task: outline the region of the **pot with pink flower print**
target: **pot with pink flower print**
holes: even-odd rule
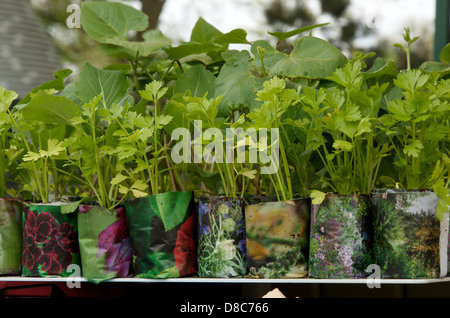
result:
[[[123,206],[119,206],[112,210],[98,205],[86,205],[80,204],[78,210],[78,222],[81,260],[83,277],[89,281],[96,284],[109,279],[116,278],[132,277],[132,248],[126,218],[125,209]]]
[[[368,195],[340,195],[332,193],[328,193],[320,203],[312,204],[311,211],[311,219],[309,265],[309,276],[315,278],[362,278],[368,276],[366,269],[373,262],[372,251],[372,243],[373,239],[371,223],[371,212],[370,199]]]
[[[77,215],[73,213],[69,214],[62,213],[62,205],[56,204],[24,204],[22,219],[23,235],[22,264],[22,276],[29,277],[36,277],[59,276],[66,277],[72,275],[72,271],[68,270],[71,265],[81,266],[77,229]]]

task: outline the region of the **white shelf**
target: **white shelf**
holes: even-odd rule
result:
[[[318,279],[310,278],[262,279],[240,278],[207,278],[189,277],[187,278],[153,279],[139,278],[116,278],[105,281],[102,283],[279,283],[302,284],[367,284],[369,280],[364,278],[360,279]],[[0,282],[44,282],[51,283],[73,281],[88,282],[85,278],[67,277],[44,277],[46,278],[34,277],[6,276],[0,277]],[[379,282],[381,285],[386,284],[430,284],[435,283],[450,282],[450,277],[443,277],[445,278],[429,279],[380,279]]]

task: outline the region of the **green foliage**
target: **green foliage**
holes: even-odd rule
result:
[[[450,109],[449,48],[445,46],[439,63],[426,63],[419,68],[400,71],[394,63],[377,58],[368,70],[364,60],[375,55],[358,53],[350,60],[333,45],[312,35],[315,29],[327,24],[313,25],[291,31],[271,34],[279,41],[295,36],[292,52],[286,54],[265,40],[248,41],[246,30],[236,29],[225,34],[202,18],[198,19],[188,41],[175,46],[158,30],[149,30],[148,17],[140,11],[121,3],[105,1],[89,1],[82,4],[82,27],[89,36],[103,46],[106,54],[122,58],[128,63],[110,65],[101,69],[85,63],[75,83],[64,84],[71,70],[56,71],[54,79],[35,88],[15,106],[11,107],[16,95],[0,89],[0,194],[25,195],[39,201],[48,201],[71,194],[94,196],[104,207],[112,208],[127,199],[171,190],[190,189],[238,197],[247,193],[276,194],[280,200],[311,193],[315,201],[320,201],[326,191],[343,194],[370,193],[374,188],[395,185],[406,188],[434,188],[441,199],[439,216],[448,208],[448,168],[445,151],[449,144],[448,118]],[[170,137],[177,128],[186,128],[191,133],[186,141],[189,151],[201,147],[200,161],[175,163],[170,155],[175,143]],[[268,152],[279,145],[279,168],[272,175],[261,174],[267,163],[260,159],[249,163],[250,152],[265,142]],[[226,149],[227,129],[256,131],[273,129],[279,130],[279,138],[268,137],[263,141],[246,135],[234,149]],[[227,151],[234,151],[238,147],[245,146],[244,161],[226,161]],[[409,58],[411,47],[417,39],[405,28],[405,45],[398,45]],[[203,129],[211,129],[200,141],[193,134],[199,120]],[[6,190],[6,174],[18,183],[17,191]],[[231,50],[231,44],[247,45],[245,50]],[[132,41],[130,33],[139,33],[142,41]],[[218,153],[219,162],[204,161]],[[219,153],[219,141],[225,152]],[[220,141],[215,134],[225,137]]]

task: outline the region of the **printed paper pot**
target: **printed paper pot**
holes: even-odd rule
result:
[[[77,217],[76,213],[65,214],[61,213],[61,205],[53,204],[24,204],[22,219],[23,233],[22,266],[22,276],[29,276],[43,277],[48,276],[70,276],[73,272],[67,268],[72,265],[81,266],[78,237],[77,234]]]
[[[96,283],[113,278],[122,278],[132,276],[132,251],[130,238],[126,219],[125,208],[121,206],[112,211],[104,207],[93,205],[80,205],[78,211],[78,222],[80,250],[82,265],[82,273],[84,278],[91,282]]]
[[[270,202],[245,206],[246,230],[246,238],[248,265],[251,277],[260,278],[298,278],[307,276],[309,232],[310,210],[310,199],[294,199],[294,200]]]
[[[243,200],[236,198],[232,198],[221,196],[199,198],[198,207],[198,219],[199,223],[198,238],[198,273],[200,277],[221,278],[246,276],[247,270],[245,240],[245,218],[243,212]]]
[[[321,204],[312,205],[311,210],[311,227],[309,271],[309,276],[316,278],[359,278],[368,276],[367,268],[372,262],[372,241],[373,237],[371,223],[370,197],[367,195],[342,195],[328,194]]]
[[[439,222],[436,217],[436,210],[438,199],[434,192],[426,191],[385,190],[372,192],[374,235],[374,250],[375,264],[380,265],[381,278],[437,278],[440,274],[440,236],[443,234]],[[444,234],[448,235],[448,228]]]
[[[0,275],[21,275],[21,269],[22,239],[22,223],[21,225],[23,205],[19,200],[5,199],[0,198]]]
[[[140,198],[125,203],[126,210],[134,257],[134,269],[136,277],[155,278],[169,278],[186,276],[195,273],[197,269],[196,250],[196,223],[192,201],[192,192],[168,192]]]

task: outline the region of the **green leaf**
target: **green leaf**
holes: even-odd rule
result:
[[[172,120],[168,124],[164,126],[164,130],[169,134],[167,135],[172,135],[173,131],[178,128],[188,128],[190,122],[187,118],[187,107],[182,101],[182,95],[176,95],[170,99],[166,104],[162,111],[162,115],[167,115],[172,117]]]
[[[146,14],[128,5],[116,2],[96,1],[92,1],[90,2],[83,2],[81,9],[81,21],[84,31],[95,40],[101,43],[111,44],[108,42],[112,39],[127,41],[127,33],[131,31],[143,31],[147,29],[149,24],[148,18]]]
[[[269,34],[274,36],[277,37],[277,38],[279,42],[291,37],[314,29],[323,26],[330,24],[328,23],[324,23],[322,24],[318,24],[310,26],[299,28],[291,31],[285,32],[268,32]]]
[[[38,92],[30,101],[30,102],[21,109],[25,119],[29,121],[34,120],[40,121],[44,123],[67,125],[72,126],[72,118],[82,115],[77,105],[66,97],[62,96],[49,95],[43,92]]]
[[[312,201],[311,203],[314,205],[318,205],[322,203],[325,198],[326,194],[326,193],[316,190],[312,190],[310,194]]]
[[[190,68],[180,75],[177,79],[174,85],[173,89],[173,93],[176,94],[178,93],[183,95],[189,90],[192,96],[203,97],[206,93],[208,97],[215,97],[215,84],[216,78],[212,73],[201,66],[195,66]]]
[[[440,55],[440,60],[441,62],[446,64],[450,64],[450,43],[449,43],[441,50]]]
[[[191,42],[206,43],[211,43],[219,36],[223,35],[223,33],[216,28],[201,17],[197,20],[197,21],[193,28],[191,33],[190,40]]]
[[[153,210],[161,219],[164,225],[165,230],[168,231],[181,223],[186,217],[187,209],[191,202],[192,192],[167,192],[155,195],[149,197],[150,203]]]
[[[405,155],[411,156],[416,158],[420,156],[419,155],[421,151],[424,147],[421,141],[419,140],[415,140],[404,147],[403,151]]]
[[[76,83],[76,92],[78,97],[82,103],[86,103],[90,102],[92,98],[102,95],[102,103],[105,108],[110,108],[114,103],[118,103],[121,101],[127,90],[127,80],[126,76],[122,71],[106,70],[99,69],[86,62],[82,68],[79,75],[78,80]]]
[[[111,185],[115,185],[119,184],[124,181],[128,179],[128,177],[123,175],[120,173],[115,176],[115,177],[111,179],[110,183]]]
[[[297,78],[298,77],[302,77],[314,79],[321,78],[326,78],[332,75],[337,68],[344,67],[348,60],[342,52],[330,43],[315,37],[306,36],[298,39],[293,42],[294,49],[289,56],[280,61],[272,67],[270,74],[272,76],[284,76]]]
[[[244,51],[227,51],[226,58],[226,62],[223,66],[216,80],[215,97],[224,96],[219,107],[219,117],[226,117],[230,115],[233,110],[241,108],[245,105],[247,107],[253,103],[255,99],[257,89],[261,86],[263,79],[256,79],[249,70],[250,52]]]
[[[22,160],[25,161],[36,161],[40,159],[41,157],[41,155],[40,154],[35,152],[29,151],[28,153],[23,156]]]
[[[255,170],[243,170],[245,171],[241,171],[237,174],[242,175],[250,179],[254,179],[256,176],[257,171]]]
[[[341,151],[349,152],[352,151],[353,147],[353,146],[350,142],[343,140],[336,140],[333,144],[333,148],[340,152]]]
[[[40,150],[40,155],[43,157],[50,157],[59,155],[65,149],[62,145],[62,142],[56,139],[48,139],[47,142],[47,150]]]
[[[18,104],[24,104],[28,103],[31,99],[33,95],[39,91],[47,89],[54,89],[60,91],[64,89],[65,87],[65,81],[68,76],[72,73],[72,70],[68,69],[63,69],[58,71],[53,74],[55,78],[55,79],[40,85],[31,90],[25,97],[18,102]]]
[[[176,47],[165,48],[165,51],[169,56],[176,60],[179,60],[188,56],[194,55],[202,53],[208,53],[208,52],[222,49],[222,47],[216,44],[212,43],[187,42],[189,43],[183,43]]]
[[[142,38],[143,36],[144,41],[138,42],[134,41],[130,41],[127,39],[115,38],[107,39],[106,43],[115,45],[123,47],[133,52],[133,59],[138,52],[142,56],[148,56],[153,52],[166,47],[170,46],[172,42],[170,39],[163,35],[161,31],[157,30],[150,30],[143,33]]]
[[[411,93],[419,89],[426,84],[430,77],[429,75],[425,74],[419,69],[414,69],[412,70],[408,70],[401,73],[398,76],[394,81],[395,84],[402,89]]]
[[[235,29],[225,34],[217,36],[214,40],[215,43],[218,43],[223,45],[234,44],[251,44],[247,39],[247,33],[245,30],[241,29]]]
[[[139,92],[141,97],[149,101],[155,102],[159,100],[167,93],[168,89],[167,87],[163,87],[164,83],[161,81],[153,81],[145,85],[145,90],[140,90]]]
[[[438,204],[436,210],[437,220],[442,221],[445,213],[449,213],[450,211],[450,189],[446,188],[443,179],[439,179],[433,186],[433,190],[438,198],[439,199]]]

